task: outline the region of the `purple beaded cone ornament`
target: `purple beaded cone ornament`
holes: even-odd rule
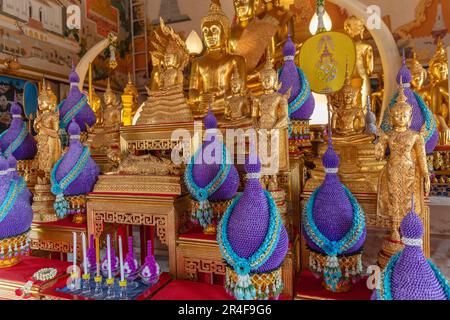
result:
[[[70,142],[68,150],[62,157],[62,160],[56,172],[56,177],[57,181],[61,181],[65,177],[66,177],[77,164],[85,148],[80,141],[80,128],[76,122],[73,120],[69,126],[68,132],[70,136]],[[62,192],[67,196],[86,194],[92,191],[100,171],[99,167],[93,159],[90,156],[79,175],[66,187],[66,189]]]
[[[10,166],[7,160],[0,154],[0,267],[7,267],[19,263],[19,256],[28,253],[28,243],[26,235],[30,228],[32,221],[33,213],[27,192],[26,184],[22,178],[14,179],[10,170]]]
[[[73,118],[77,123],[81,129],[81,131],[86,131],[86,125],[92,127],[96,122],[96,117],[89,104],[86,96],[80,91],[78,86],[80,79],[78,75],[75,70],[75,66],[72,64],[72,70],[69,76],[70,86],[70,91],[67,97],[60,108],[60,127],[65,130]]]
[[[283,49],[284,59],[284,64],[280,71],[279,78],[282,85],[278,92],[283,94],[287,93],[290,88],[291,90],[291,94],[288,100],[289,104],[289,113],[290,119],[309,120],[314,110],[315,104],[314,96],[311,93],[309,84],[303,72],[295,63],[296,47],[292,40],[290,34]]]
[[[96,250],[95,246],[94,235],[91,234],[89,240],[89,247],[87,251],[87,264],[89,273],[93,274],[95,273],[97,268],[96,255]]]
[[[282,287],[282,281],[280,277],[279,269],[286,255],[288,248],[288,236],[277,207],[270,193],[263,190],[259,180],[261,167],[260,160],[256,157],[255,163],[251,163],[248,157],[245,165],[247,181],[243,192],[235,198],[227,210],[219,225],[217,236],[222,255],[231,268],[227,269],[226,289],[234,295],[238,300],[264,299],[278,296]],[[262,276],[272,280],[271,285],[263,285],[258,281]]]
[[[330,136],[327,150],[323,156],[322,161],[326,174],[323,183],[312,194],[302,214],[302,232],[311,251],[310,258],[310,269],[319,276],[323,274],[326,288],[332,291],[345,291],[343,284],[353,277],[356,279],[362,272],[361,255],[362,248],[366,235],[364,212],[353,195],[340,181],[338,176],[339,156],[335,153]],[[351,269],[346,268],[342,270],[339,259],[344,256],[348,257],[353,255],[356,257]],[[325,266],[321,261],[326,257]]]
[[[204,141],[201,147],[191,160],[187,167],[185,174],[185,182],[189,191],[194,199],[199,202],[199,208],[192,208],[193,216],[199,221],[203,228],[205,228],[212,223],[213,213],[209,201],[225,201],[233,198],[237,191],[239,183],[239,175],[228,152],[224,143],[217,138],[217,120],[210,109],[204,120],[204,124],[206,131]]]
[[[400,229],[402,240],[405,246],[398,254],[392,257],[382,274],[381,279],[381,288],[374,290],[373,299],[386,300],[450,300],[450,287],[448,282],[436,266],[430,261],[425,258],[422,248],[422,239],[424,230],[421,218],[413,210],[406,215],[401,224]]]
[[[10,155],[7,159],[8,162],[10,175],[11,179],[17,180],[24,179],[18,174],[17,169],[17,162],[16,158],[12,155]],[[32,202],[33,195],[28,188],[25,188],[21,194],[20,195],[23,199],[25,201],[31,204]]]
[[[397,76],[397,83],[403,86],[407,101],[412,106],[412,119],[410,129],[419,133],[424,128],[425,133],[424,138],[426,143],[425,145],[426,153],[428,154],[432,153],[438,142],[439,138],[439,133],[437,129],[437,125],[433,114],[420,96],[411,89],[410,84],[412,80],[412,75],[406,63],[405,55],[403,53],[403,58],[402,65]],[[388,110],[386,110],[381,127],[385,131],[389,131],[392,129],[389,121],[389,109],[396,103],[398,92],[392,99]]]
[[[27,124],[22,120],[22,109],[18,103],[14,102],[11,108],[12,118],[11,124],[8,130],[6,130],[1,136],[0,134],[1,147],[4,153],[4,156],[8,157],[12,154],[17,160],[26,160],[33,159],[37,152],[37,147],[36,142],[32,135],[29,132]]]
[[[133,239],[130,235],[130,237],[128,237],[128,252],[125,259],[124,264],[124,273],[126,278],[134,278],[132,279],[133,281],[136,277],[138,270],[139,267],[137,259],[135,257],[133,249]],[[126,279],[129,280],[131,279]]]
[[[145,261],[141,268],[140,275],[142,280],[144,284],[151,285],[157,283],[159,278],[160,273],[160,269],[159,265],[156,261],[154,256],[152,252],[152,244],[151,240],[147,240],[147,255],[145,259]]]

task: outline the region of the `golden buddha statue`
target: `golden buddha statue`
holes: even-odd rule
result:
[[[54,164],[58,161],[62,153],[60,137],[59,136],[59,113],[56,108],[56,97],[51,89],[51,87],[46,85],[44,78],[42,88],[38,99],[39,105],[39,111],[34,123],[34,128],[37,133],[36,137],[38,149],[37,155],[36,157],[37,161],[38,177],[50,182],[50,174]]]
[[[390,121],[392,122],[393,130],[386,133],[382,133],[376,146],[376,155],[378,159],[384,159],[386,155],[386,150],[389,146],[390,153],[385,166],[380,175],[378,190],[378,204],[377,215],[391,218],[392,224],[392,229],[391,240],[400,241],[399,228],[402,218],[411,210],[412,196],[414,200],[415,211],[420,214],[424,214],[425,207],[424,202],[424,196],[428,196],[430,189],[430,179],[428,170],[424,139],[419,133],[409,129],[412,117],[412,107],[407,102],[407,97],[405,96],[403,86],[399,85],[399,95],[396,103],[390,110]]]
[[[190,108],[187,104],[183,91],[183,71],[187,64],[189,59],[189,53],[183,40],[175,33],[173,29],[165,25],[161,18],[160,23],[161,34],[158,38],[160,51],[151,54],[160,59],[162,63],[158,72],[154,76],[154,81],[157,85],[155,91],[147,87],[148,98],[143,106],[138,118],[136,124],[151,124],[175,122],[183,122],[192,121],[192,117]]]
[[[272,39],[276,34],[279,28],[279,22],[275,19],[269,19],[263,20],[256,17],[257,0],[233,0],[236,19],[236,23],[232,26],[229,44],[230,52],[245,57],[247,65],[248,81],[252,82],[258,78],[258,70],[265,62],[264,58],[266,47],[272,44]]]
[[[272,38],[269,48],[274,61],[280,61],[283,57],[282,51],[284,44],[288,37],[289,32],[292,38],[295,38],[293,25],[294,23],[294,17],[292,13],[284,8],[280,3],[280,0],[262,0],[263,9],[258,15],[259,18],[276,26],[277,30],[275,34]]]
[[[354,16],[350,16],[344,23],[344,27],[345,31],[350,37],[354,39],[356,50],[356,64],[352,78],[352,85],[356,88],[360,89],[360,96],[358,99],[358,105],[361,105],[363,110],[366,110],[367,97],[371,94],[370,76],[373,72],[374,66],[373,49],[371,45],[363,42],[364,31],[365,31],[364,21]]]
[[[235,65],[241,78],[244,82],[243,86],[246,87],[246,83],[247,75],[245,58],[228,52],[228,43],[230,35],[230,22],[221,7],[220,0],[212,0],[209,9],[208,15],[201,19],[201,24],[202,32],[204,41],[207,47],[207,52],[202,56],[193,60],[191,68],[189,91],[189,101],[193,108],[193,113],[194,117],[202,117],[206,114],[210,100],[215,101],[212,105],[212,109],[216,116],[224,113],[224,100],[231,90],[231,76]]]
[[[412,90],[418,92],[421,90],[427,78],[427,71],[417,59],[417,54],[415,50],[413,50],[412,53],[412,58],[407,60],[406,62],[408,67],[411,72],[412,77],[411,86]]]
[[[384,74],[379,74],[377,75],[378,83],[378,87],[376,92],[371,93],[371,106],[372,110],[376,116],[377,117],[376,122],[377,123],[381,122],[383,117],[381,113],[383,103],[384,93]]]
[[[243,87],[243,81],[240,77],[236,67],[234,67],[234,71],[231,80],[231,95],[225,99],[225,107],[224,116],[226,121],[231,122],[235,125],[239,122],[247,118],[250,119],[251,114],[251,110],[249,101],[245,87]]]
[[[97,119],[96,124],[102,124],[103,120],[102,116],[103,116],[101,99],[100,98],[96,93],[94,88],[93,87],[91,88],[92,92],[90,94],[89,105],[91,106],[92,110],[95,114],[96,118]]]
[[[259,97],[253,97],[252,116],[254,119],[256,129],[260,130],[263,129],[268,133],[268,142],[269,154],[273,157],[273,151],[279,152],[279,165],[275,173],[281,170],[287,169],[288,165],[287,155],[288,151],[288,99],[290,95],[290,90],[285,94],[278,93],[280,86],[278,79],[278,75],[276,71],[273,67],[270,51],[268,49],[266,63],[264,68],[260,71],[260,79],[264,91]],[[279,144],[277,149],[270,145],[271,137],[278,129],[279,137]],[[263,172],[265,171],[263,166]]]
[[[331,127],[334,133],[345,136],[360,134],[365,130],[365,116],[363,110],[357,104],[357,90],[352,87],[349,73],[347,67],[344,87],[336,93],[332,94],[334,97],[333,102],[337,102],[339,104],[332,104],[333,108],[333,112],[331,120]]]
[[[439,145],[450,145],[450,126],[449,103],[448,80],[448,59],[446,51],[440,38],[438,38],[437,51],[429,63],[429,69],[428,73],[430,81],[429,85],[420,90],[419,93],[434,114],[437,121],[439,133]]]
[[[127,126],[132,125],[132,120],[138,109],[138,97],[139,95],[137,90],[132,81],[130,73],[128,73],[128,82],[125,88],[121,97],[123,107],[122,110],[122,125]]]

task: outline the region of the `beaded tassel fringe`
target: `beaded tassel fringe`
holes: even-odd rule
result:
[[[67,200],[65,199],[63,194],[58,194],[54,203],[54,208],[56,213],[59,218],[64,218],[66,215],[69,209],[69,204]]]
[[[212,223],[213,215],[213,210],[209,201],[207,200],[202,200],[204,201],[199,201],[199,205],[196,209],[194,203],[192,205],[192,212],[194,213],[194,217],[198,220],[202,227],[205,228]]]
[[[242,276],[237,275],[237,281],[234,281],[232,276],[227,271],[225,282],[225,289],[228,294],[237,298],[237,300],[267,300],[272,297],[277,300],[283,289],[283,282],[281,278],[281,272],[276,273],[274,281],[269,284],[264,281],[264,274],[249,274]]]

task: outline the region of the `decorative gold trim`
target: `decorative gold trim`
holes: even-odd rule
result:
[[[417,6],[415,10],[415,19],[412,21],[402,26],[401,26],[394,31],[394,34],[398,34],[402,39],[408,39],[412,38],[412,36],[410,32],[414,29],[420,27],[426,20],[426,10],[433,4],[433,0],[421,0],[419,4]]]

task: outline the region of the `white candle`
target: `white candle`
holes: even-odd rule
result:
[[[83,258],[83,262],[84,274],[86,274],[88,273],[87,264],[87,260],[86,243],[86,237],[85,233],[82,233],[82,242]]]
[[[121,236],[120,235],[118,239],[119,245],[119,253],[120,265],[120,269],[121,281],[124,281],[124,270],[123,257],[122,240]]]
[[[107,254],[108,272],[108,279],[110,279],[112,278],[111,261],[111,242],[109,233],[107,236]]]
[[[76,266],[77,264],[77,236],[76,232],[73,232],[73,271],[74,273],[77,272]]]

